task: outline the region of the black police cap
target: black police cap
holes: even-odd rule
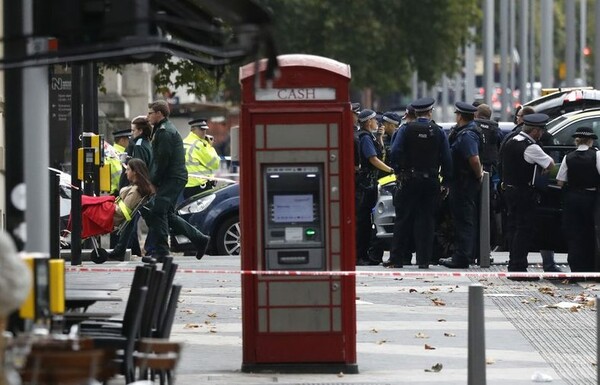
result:
[[[358,114],[360,113],[361,107],[360,103],[351,103],[351,109],[353,113]]]
[[[535,113],[533,114],[523,115],[523,120],[525,125],[530,126],[544,128],[549,120],[549,116],[547,114],[539,113]]]
[[[470,114],[474,114],[477,110],[477,108],[472,105],[465,102],[460,102],[460,101],[455,103],[455,113]]]
[[[413,108],[414,108],[415,112],[425,112],[431,110],[433,107],[434,102],[435,104],[435,99],[428,97],[424,97],[426,98],[421,98],[414,101],[410,104]]]
[[[209,129],[209,127],[207,123],[207,119],[205,118],[199,118],[191,120],[187,123],[191,126],[189,127],[198,127],[201,129],[205,129],[203,130]]]
[[[574,138],[581,138],[594,139],[594,140],[598,139],[598,137],[590,127],[578,127],[575,133],[571,136]]]
[[[382,119],[382,120],[396,125],[400,124],[400,123],[402,119],[399,115],[393,112],[387,112],[383,114]]]
[[[368,121],[368,120],[376,117],[376,112],[372,111],[374,110],[367,109],[365,109],[361,111],[358,116],[358,121],[361,123]]]
[[[131,129],[124,129],[122,130],[114,131],[112,134],[114,138],[127,137],[131,136]]]

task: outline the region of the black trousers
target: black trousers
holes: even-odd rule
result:
[[[452,257],[453,261],[458,264],[467,264],[476,259],[474,253],[477,240],[478,207],[480,183],[474,179],[462,179],[454,182],[450,188],[449,200],[454,228],[454,249]]]
[[[508,271],[526,271],[528,265],[527,256],[530,248],[534,230],[534,220],[535,208],[537,204],[537,195],[533,188],[527,187],[512,187],[505,190],[504,194],[507,210],[507,230],[509,242],[509,258]]]
[[[371,237],[372,229],[372,211],[375,206],[377,199],[377,185],[367,187],[357,186],[355,195],[356,213],[356,260],[367,260]]]
[[[435,217],[440,188],[437,178],[421,178],[415,177],[403,181],[395,193],[394,202],[396,217],[394,225],[394,234],[390,257],[390,261],[397,264],[405,264],[403,256],[411,255],[411,235],[414,240],[417,264],[422,265],[430,264],[432,259],[435,224]]]
[[[568,262],[572,272],[591,272],[595,271],[595,229],[594,212],[591,208],[595,207],[597,198],[596,192],[581,190],[567,190],[564,198],[563,223],[564,234],[566,235],[568,247]]]

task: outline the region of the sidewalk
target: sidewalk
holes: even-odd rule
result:
[[[214,384],[259,384],[270,383],[293,384],[467,384],[467,296],[469,284],[480,283],[485,286],[485,336],[487,367],[487,384],[532,384],[531,377],[536,371],[552,377],[552,384],[596,384],[595,352],[596,318],[595,307],[584,304],[570,305],[565,308],[548,308],[562,302],[575,302],[578,295],[594,297],[600,287],[594,284],[564,284],[558,281],[513,282],[503,278],[490,278],[435,276],[436,272],[449,272],[445,267],[433,266],[426,277],[393,277],[390,272],[419,272],[415,266],[392,270],[376,267],[358,267],[359,272],[374,273],[357,277],[357,348],[359,375],[305,374],[241,374],[242,355],[240,278],[238,274],[209,274],[194,272],[179,272],[175,280],[184,286],[171,339],[186,343],[177,374],[177,385]],[[201,262],[189,257],[176,256],[181,269],[220,269],[238,271],[239,257],[207,256]],[[67,279],[73,282],[118,281],[125,286],[118,293],[126,298],[131,272],[67,272]],[[132,267],[140,262],[106,263],[101,267]],[[468,271],[506,271],[506,266],[493,265],[490,269],[472,268]],[[98,309],[120,310],[125,304],[98,305]],[[506,253],[493,253],[494,263],[506,261]],[[541,262],[539,255],[531,253],[530,262]],[[566,255],[559,254],[556,261],[566,263]],[[441,371],[426,372],[439,363]],[[111,384],[123,384],[122,378],[116,378]],[[84,266],[98,266],[85,261]],[[540,266],[529,269],[539,272]]]

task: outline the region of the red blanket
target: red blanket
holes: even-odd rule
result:
[[[86,238],[98,235],[106,234],[112,232],[113,228],[113,223],[115,208],[115,196],[103,196],[95,197],[82,195],[81,199],[82,213],[82,228],[81,237]],[[71,229],[71,218],[69,221],[69,229]]]

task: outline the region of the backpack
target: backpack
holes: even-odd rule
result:
[[[360,144],[361,138],[365,135],[370,135],[370,133],[362,130],[357,130],[359,131],[354,131],[354,160],[355,172],[359,171],[361,167],[361,157]]]

